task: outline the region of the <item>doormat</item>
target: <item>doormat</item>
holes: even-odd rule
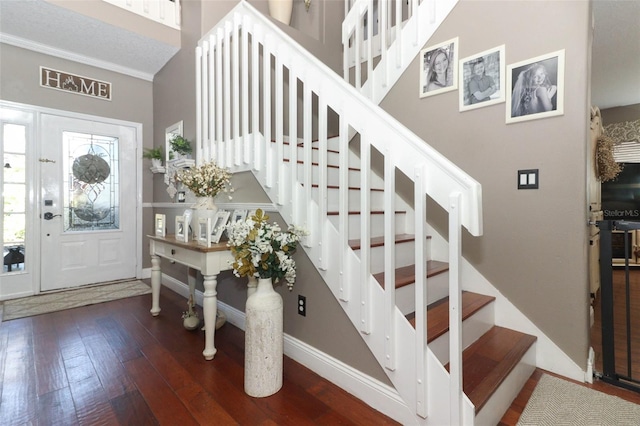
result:
[[[618,397],[607,394],[545,374],[541,378],[529,400],[517,424],[521,426],[543,426],[574,425],[578,426],[593,425],[638,425],[640,421],[640,405],[629,402]]]
[[[4,321],[47,313],[105,302],[135,296],[152,293],[150,286],[139,280],[111,283],[82,288],[15,299],[5,301],[2,311]]]

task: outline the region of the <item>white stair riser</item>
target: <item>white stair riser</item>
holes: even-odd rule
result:
[[[449,275],[448,272],[444,272],[431,277],[429,277],[427,281],[428,290],[427,295],[427,305],[448,296],[449,286],[448,279]],[[402,287],[396,290],[396,305],[403,315],[409,314],[415,312],[415,284],[411,284]]]
[[[327,211],[339,211],[339,194],[340,192],[338,188],[328,188],[327,193]],[[348,192],[348,209],[352,211],[360,211],[360,200],[361,194],[359,189],[350,189]],[[381,191],[370,191],[370,204],[372,210],[381,210],[384,206],[384,193]],[[314,187],[312,191],[314,199],[318,199],[319,189],[320,188]]]
[[[352,169],[348,170],[348,183],[350,187],[360,187],[361,178],[360,175],[360,171],[357,166]],[[338,186],[340,182],[339,177],[340,170],[336,167],[327,167],[327,179],[328,185]],[[384,180],[372,172],[370,175],[370,188],[383,189],[384,187]],[[312,183],[317,184],[319,181],[319,166],[315,165],[312,169]],[[297,172],[298,174],[298,181],[302,183],[304,175],[303,176],[304,165],[299,163]]]
[[[490,303],[470,317],[463,321],[462,326],[463,349],[465,349],[473,343],[490,329],[494,324],[494,303]],[[449,348],[449,331],[430,343],[429,346],[439,360],[444,365],[448,363],[450,359]]]
[[[395,264],[396,268],[411,265],[415,263],[415,241],[408,241],[401,243],[395,245]],[[371,262],[371,273],[376,274],[384,271],[384,246],[379,246],[375,247],[372,247],[370,252]],[[355,252],[358,257],[360,256],[360,250],[356,250]]]
[[[336,148],[336,150],[329,149],[327,153],[327,163],[331,165],[339,165],[339,152]],[[348,164],[358,164],[359,160],[356,154],[349,150],[348,155]],[[318,164],[319,160],[319,149],[315,149],[318,145],[314,145],[315,148],[311,150],[312,156],[312,161]],[[304,147],[298,145],[297,153],[297,157],[298,161],[303,160],[305,155]],[[290,145],[283,145],[284,155],[285,160],[290,158]]]
[[[361,214],[349,214],[348,223],[349,230],[348,231],[348,239],[360,239]],[[384,214],[371,214],[371,224],[370,228],[372,237],[382,236],[384,227]],[[396,233],[400,234],[405,233],[405,214],[401,213],[395,215],[395,221]],[[335,228],[339,230],[339,215],[329,215],[329,219]]]
[[[476,426],[491,426],[499,423],[503,415],[509,408],[512,402],[522,389],[529,378],[536,368],[536,344],[534,343],[525,354],[516,366],[493,394],[477,415],[475,421]]]

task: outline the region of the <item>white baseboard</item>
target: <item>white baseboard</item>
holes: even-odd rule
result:
[[[406,416],[407,406],[394,388],[376,379],[369,376],[331,356],[285,333],[284,340],[284,354],[308,368],[320,376],[346,391],[370,406],[395,420],[400,421]],[[226,316],[229,323],[245,331],[245,313],[218,300],[217,306]],[[163,285],[188,299],[188,285],[174,278],[163,274],[162,279]],[[196,303],[202,307],[203,294],[200,290],[196,290]]]

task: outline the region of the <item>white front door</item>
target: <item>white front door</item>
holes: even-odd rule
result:
[[[40,290],[45,291],[79,286],[94,283],[136,277],[136,219],[137,215],[136,172],[136,128],[101,122],[43,114],[41,123],[40,176],[41,263]]]

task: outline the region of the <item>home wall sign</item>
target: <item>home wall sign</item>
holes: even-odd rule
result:
[[[111,94],[112,92],[111,83],[90,78],[40,66],[40,85],[44,87],[73,93],[106,100],[111,100]]]

